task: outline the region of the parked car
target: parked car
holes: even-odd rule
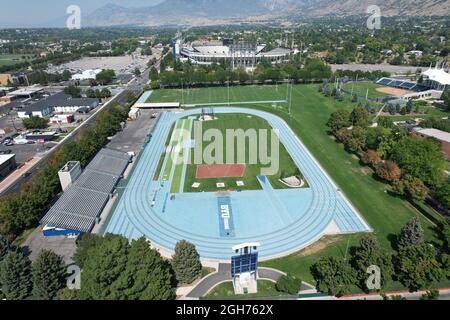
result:
[[[0,154],[6,155],[4,154],[10,154],[11,152],[11,150],[10,149],[6,149],[4,150],[0,150]]]

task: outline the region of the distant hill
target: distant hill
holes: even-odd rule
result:
[[[220,24],[235,21],[269,20],[276,17],[302,17],[309,18],[313,17],[334,16],[339,17],[362,14],[366,14],[368,5],[378,5],[383,16],[450,16],[450,1],[446,0],[343,0],[339,1],[333,0],[208,0],[166,0],[161,3],[153,6],[138,8],[129,8],[112,4],[108,4],[94,11],[83,19],[83,24],[91,26],[136,25],[146,25],[191,24],[195,25],[212,24]]]

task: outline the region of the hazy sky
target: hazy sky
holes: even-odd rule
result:
[[[0,22],[0,27],[25,27],[39,25],[41,26],[50,25],[66,16],[66,10],[69,5],[79,5],[82,13],[89,13],[98,8],[108,3],[112,3],[128,7],[136,7],[152,5],[164,0],[13,0],[0,0],[1,15]]]

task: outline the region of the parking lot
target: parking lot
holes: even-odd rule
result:
[[[120,132],[114,136],[112,140],[107,147],[116,150],[124,152],[133,152],[136,154],[140,151],[143,144],[147,135],[153,128],[157,120],[151,117],[153,113],[157,113],[159,111],[145,110],[141,110],[141,114],[136,120],[132,121],[128,121],[126,126],[123,131]]]

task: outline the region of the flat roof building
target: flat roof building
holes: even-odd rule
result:
[[[14,154],[10,154],[6,155],[0,155],[0,180],[4,179],[7,176],[13,171],[16,169],[16,165],[15,156]]]
[[[440,130],[432,128],[428,128],[424,129],[421,128],[417,128],[414,132],[415,135],[420,137],[423,138],[433,138],[439,141],[440,143],[440,148],[445,157],[447,161],[450,161],[450,133]]]

